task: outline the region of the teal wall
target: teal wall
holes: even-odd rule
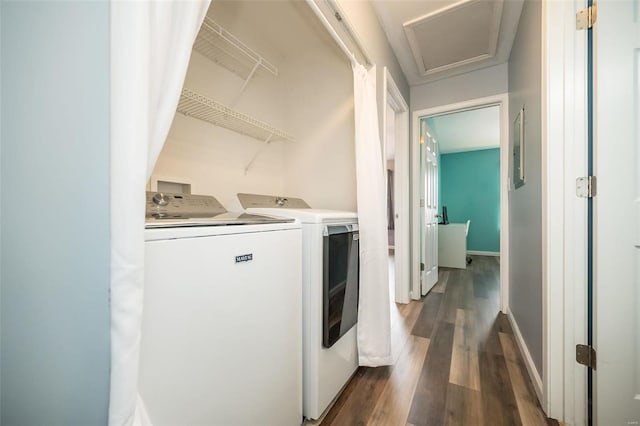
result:
[[[444,154],[440,155],[440,187],[439,206],[441,211],[443,206],[447,207],[449,221],[453,223],[463,223],[471,219],[471,224],[467,241],[467,250],[496,252],[500,252],[500,150],[498,148],[458,153]]]
[[[0,425],[37,425],[94,426],[107,424],[109,392],[110,346],[109,282],[110,271],[109,200],[110,153],[109,140],[109,3],[105,1],[1,1],[0,6],[0,90],[2,94],[0,113],[0,277],[0,390],[1,402]]]

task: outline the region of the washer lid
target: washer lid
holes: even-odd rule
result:
[[[289,218],[270,216],[265,216],[246,213],[233,213],[227,212],[211,217],[183,217],[179,216],[163,217],[152,217],[146,219],[145,228],[149,229],[154,228],[166,228],[183,227],[206,226],[252,225],[259,224],[266,224],[287,223],[294,222],[295,218]]]
[[[239,193],[237,195],[243,208],[248,212],[262,214],[287,217],[297,219],[303,223],[352,223],[357,222],[357,213],[353,212],[319,209],[313,209],[303,200],[299,198],[255,194]]]

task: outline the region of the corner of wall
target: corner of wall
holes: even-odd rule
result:
[[[387,66],[403,96],[408,103],[410,92],[410,87],[406,77],[388,40],[380,22],[370,2],[362,1],[349,1],[339,0],[338,3],[346,15],[349,21],[353,24],[358,40],[364,47],[371,56],[371,60],[378,66],[378,82],[382,81],[380,77],[383,76],[383,67]]]

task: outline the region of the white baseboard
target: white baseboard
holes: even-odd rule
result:
[[[509,308],[508,308],[506,313],[514,333],[515,338],[525,362],[526,367],[532,382],[539,401],[542,407],[543,405],[543,385],[541,377],[536,368],[531,355],[521,333],[516,321]]]
[[[467,254],[470,255],[492,256],[496,256],[498,257],[500,256],[500,252],[482,251],[471,250],[467,250]]]

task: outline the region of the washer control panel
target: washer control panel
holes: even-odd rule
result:
[[[146,192],[146,218],[156,217],[159,218],[163,217],[180,218],[205,217],[211,217],[228,212],[215,197],[203,195],[183,194],[156,192]]]
[[[299,198],[279,196],[265,195],[256,194],[238,193],[237,196],[243,208],[276,208],[299,209],[307,209],[311,207],[303,200]]]

